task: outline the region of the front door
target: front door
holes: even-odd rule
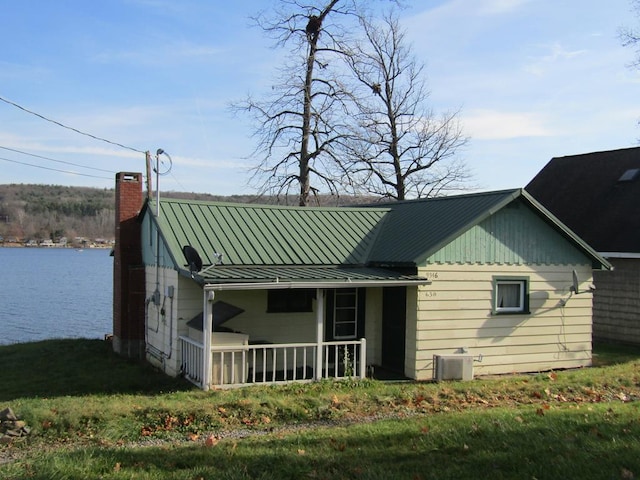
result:
[[[383,292],[382,325],[382,366],[383,368],[404,374],[405,356],[406,326],[406,287],[384,287]]]

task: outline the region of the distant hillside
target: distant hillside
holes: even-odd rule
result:
[[[0,185],[0,234],[4,239],[15,238],[22,241],[33,240],[40,241],[49,239],[55,242],[61,237],[65,237],[70,241],[77,237],[110,240],[114,238],[115,224],[115,190],[84,187],[72,187],[49,185],[17,184]],[[297,201],[295,197],[283,198],[247,195],[217,196],[206,194],[175,192],[161,192],[161,196],[193,200],[214,201],[222,201],[242,203],[284,204],[295,205]],[[375,201],[372,197],[345,197],[319,196],[316,203],[322,206],[351,205]]]
[[[114,212],[115,198],[113,189],[104,189],[47,185],[11,184],[9,185],[0,185],[0,235],[6,239],[13,237],[24,241],[32,239],[40,241],[48,239],[56,241],[61,237],[66,237],[70,240],[77,237],[110,239],[114,237]]]

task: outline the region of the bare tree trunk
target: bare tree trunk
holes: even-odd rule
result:
[[[299,206],[308,206],[310,189],[310,162],[309,143],[311,131],[313,74],[315,65],[318,40],[321,32],[321,27],[325,18],[333,9],[339,0],[332,0],[325,8],[319,16],[315,17],[310,17],[307,29],[307,37],[309,44],[309,48],[307,57],[304,90],[303,119],[301,144],[299,161],[300,165],[299,181],[300,187],[300,191]]]

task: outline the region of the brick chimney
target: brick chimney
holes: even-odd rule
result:
[[[145,311],[144,307],[145,295],[145,271],[142,262],[141,239],[141,226],[137,219],[143,203],[142,187],[143,181],[141,173],[122,173],[116,173],[116,215],[113,288],[113,350],[121,355],[131,358],[145,358]]]

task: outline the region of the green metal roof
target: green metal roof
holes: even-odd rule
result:
[[[294,265],[364,265],[380,229],[381,222],[388,209],[380,208],[305,208],[161,199],[159,222],[164,239],[179,264],[184,258],[181,252],[184,245],[190,245],[198,251],[205,266],[219,263],[216,254],[222,254],[222,263],[233,266]]]
[[[473,227],[479,224],[516,200],[521,201],[555,230],[576,247],[592,261],[594,268],[610,268],[611,265],[521,188],[463,195],[406,201],[387,205],[392,210],[386,217],[382,230],[369,257],[370,263],[376,265],[422,265],[433,254]],[[460,257],[456,261],[464,261]]]
[[[422,264],[428,256],[452,240],[461,233],[494,213],[519,195],[519,189],[493,192],[405,201],[386,205],[392,210],[386,217],[383,229],[369,258],[374,264]]]
[[[384,283],[391,285],[403,284],[428,283],[425,279],[415,275],[399,273],[388,269],[361,267],[315,266],[288,266],[238,267],[222,265],[215,265],[203,269],[198,275],[206,283],[225,284],[238,283],[258,283],[275,288],[281,283],[283,288],[291,284],[305,285],[311,287],[320,284],[330,284],[334,287],[341,286],[348,287],[365,285],[371,283],[379,284]]]
[[[415,267],[424,264],[430,256],[458,237],[516,200],[523,202],[537,215],[591,259],[595,267],[611,267],[608,263],[539,204],[522,189],[399,202],[375,207],[306,208],[162,199],[158,221],[162,238],[177,268],[190,275],[182,249],[186,244],[194,247],[202,259],[204,267],[198,277],[206,283],[295,282],[344,282],[395,281],[409,284],[426,280],[417,277],[400,275],[384,267]],[[151,201],[144,210],[156,212]]]

